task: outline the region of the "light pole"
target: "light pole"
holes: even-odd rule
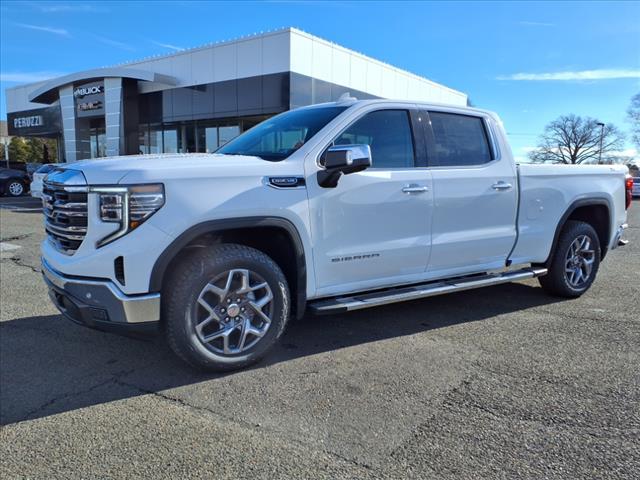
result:
[[[603,142],[604,130],[605,124],[600,122],[596,124],[601,127],[600,143],[599,154],[599,159],[598,164],[602,164],[602,148]]]

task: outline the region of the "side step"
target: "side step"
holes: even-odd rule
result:
[[[526,268],[521,270],[490,274],[483,274],[436,281],[409,286],[399,287],[371,293],[356,294],[349,296],[318,300],[309,303],[308,308],[317,315],[322,315],[339,313],[399,302],[418,299],[493,285],[542,276],[547,273],[547,268]]]

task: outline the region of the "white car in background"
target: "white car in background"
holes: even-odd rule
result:
[[[54,170],[58,166],[62,164],[44,164],[33,173],[30,188],[31,196],[37,198],[42,198],[42,193],[43,181],[47,174]]]

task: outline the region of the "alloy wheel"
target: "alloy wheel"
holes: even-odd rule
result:
[[[565,276],[569,284],[572,288],[579,289],[583,288],[590,279],[595,259],[595,251],[592,247],[592,242],[590,237],[586,235],[580,235],[572,242],[567,252],[565,263]]]
[[[226,355],[234,355],[242,353],[256,345],[269,329],[274,310],[273,293],[268,283],[257,273],[247,269],[233,269],[219,274],[203,288],[198,297],[195,307],[195,331],[198,338],[205,347],[216,353]]]
[[[23,194],[24,192],[24,186],[19,182],[11,182],[8,187],[9,193],[13,196],[19,196]]]

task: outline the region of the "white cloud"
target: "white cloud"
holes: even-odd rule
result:
[[[557,24],[551,23],[542,22],[528,21],[521,21],[517,23],[524,26],[543,27],[555,27],[556,25]]]
[[[30,83],[42,81],[57,77],[64,75],[64,73],[57,72],[43,71],[37,72],[16,72],[8,73],[4,72],[0,73],[0,82],[21,83]]]
[[[610,155],[619,157],[638,158],[640,154],[637,149],[633,148],[626,148],[628,149],[618,151],[614,151],[610,152]]]
[[[83,4],[48,4],[38,5],[39,10],[44,13],[76,12],[103,13],[108,11],[106,8],[93,5]]]
[[[57,35],[66,37],[70,37],[69,33],[66,29],[43,26],[34,25],[30,24],[16,23],[15,25],[20,26],[18,27],[39,31],[41,31]]]
[[[640,78],[640,70],[634,69],[598,69],[594,70],[572,71],[545,73],[519,73],[508,75],[501,75],[495,78],[498,80],[532,81],[569,81],[592,80],[621,79],[619,78]]]
[[[171,44],[163,43],[151,40],[151,44],[152,43],[163,48],[170,49],[176,51],[181,51],[185,49],[182,47],[176,46]]]
[[[114,40],[109,38],[96,35],[93,36],[99,41],[107,45],[113,46],[120,49],[128,51],[136,51],[133,47],[128,44]]]

